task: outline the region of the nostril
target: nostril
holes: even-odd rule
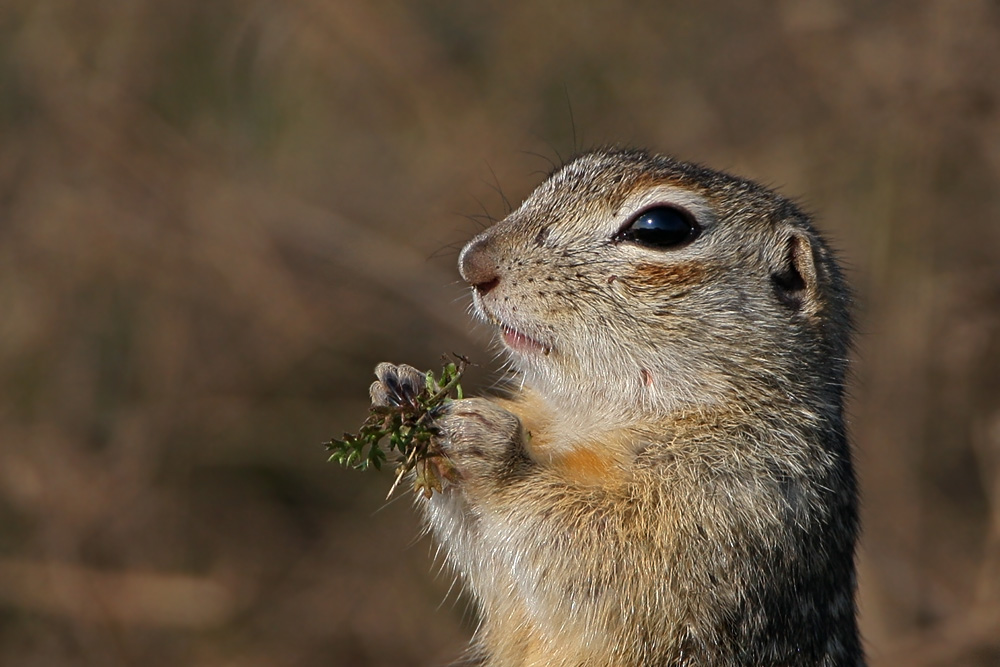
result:
[[[495,257],[492,236],[483,236],[472,241],[462,252],[459,259],[459,270],[464,280],[470,285],[475,288],[480,295],[485,295],[499,284],[501,277],[500,270]]]
[[[495,277],[485,282],[476,283],[474,287],[480,296],[484,296],[499,284],[499,277]]]

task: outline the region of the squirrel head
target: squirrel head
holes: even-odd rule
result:
[[[689,410],[753,396],[807,406],[840,404],[850,334],[849,295],[831,250],[794,203],[755,183],[691,164],[639,151],[609,149],[584,154],[554,172],[510,215],[471,240],[458,260],[462,277],[472,287],[475,311],[494,326],[524,384],[571,414],[618,424],[649,419],[650,412]]]

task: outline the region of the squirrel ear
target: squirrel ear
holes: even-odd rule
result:
[[[771,276],[777,298],[784,305],[795,310],[811,309],[807,307],[816,303],[818,278],[816,263],[811,242],[807,235],[799,231],[793,231],[785,242],[784,254],[778,269]]]

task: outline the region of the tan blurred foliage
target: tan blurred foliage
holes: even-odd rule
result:
[[[432,552],[406,502],[381,504],[390,476],[352,474],[327,465],[320,441],[361,421],[371,369],[381,359],[435,367],[442,352],[461,351],[487,366],[472,382],[485,389],[496,377],[486,333],[471,327],[453,265],[458,246],[484,223],[475,214],[504,215],[502,192],[515,201],[573,149],[611,142],[646,146],[766,181],[803,200],[842,250],[860,297],[860,336],[852,412],[854,440],[864,488],[866,533],[860,558],[862,621],[873,665],[1000,664],[1000,32],[1000,5],[990,0],[711,2],[703,3],[349,2],[8,0],[0,8],[0,663],[15,665],[442,665],[459,652],[473,621],[445,575],[432,575]]]

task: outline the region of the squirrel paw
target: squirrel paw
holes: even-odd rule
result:
[[[441,432],[440,447],[457,470],[461,479],[467,482],[477,479],[495,478],[510,470],[513,464],[524,454],[521,423],[516,416],[491,401],[481,398],[471,398],[452,401],[436,423]]]
[[[406,405],[416,405],[416,398],[424,389],[426,385],[426,373],[406,364],[397,365],[385,362],[376,365],[375,373],[377,380],[370,387],[370,394],[373,406],[378,407],[402,407]]]

